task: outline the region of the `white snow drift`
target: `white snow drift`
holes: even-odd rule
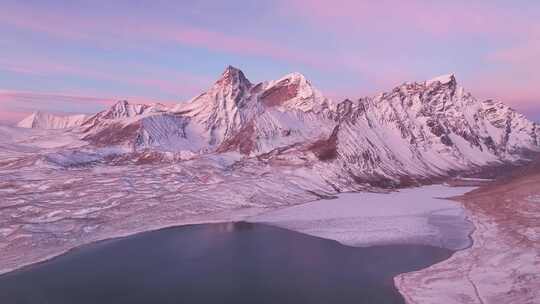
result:
[[[337,199],[317,201],[301,205],[286,208],[250,218],[249,221],[266,223],[315,236],[334,240],[347,245],[365,247],[363,246],[398,244],[421,244],[437,246],[456,250],[468,247],[471,225],[466,221],[464,209],[458,203],[447,200],[439,199],[460,195],[474,189],[470,187],[451,187],[439,185],[416,188],[404,189],[398,192],[384,193],[352,193],[340,194]]]

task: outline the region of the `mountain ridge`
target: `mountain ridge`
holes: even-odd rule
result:
[[[382,179],[398,184],[403,177],[418,179],[446,176],[450,174],[503,163],[521,161],[527,152],[540,150],[540,127],[503,103],[491,100],[479,101],[460,86],[454,74],[445,75],[421,82],[406,82],[386,92],[370,97],[335,102],[327,98],[300,73],[292,73],[275,80],[253,84],[240,69],[229,66],[209,89],[189,101],[170,108],[159,105],[132,104],[122,101],[82,121],[74,131],[90,148],[119,147],[132,155],[167,153],[183,155],[172,159],[191,158],[211,153],[236,153],[243,159],[257,158],[272,162],[281,161],[292,162],[311,168],[331,182],[337,181],[341,184],[367,183]],[[168,159],[160,156],[158,160]]]
[[[17,123],[16,127],[27,128],[50,129],[61,129],[70,128],[78,126],[87,119],[88,115],[84,114],[61,115],[57,115],[40,111],[36,111],[19,122]]]

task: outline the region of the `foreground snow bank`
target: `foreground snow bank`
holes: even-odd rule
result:
[[[439,199],[460,195],[473,190],[473,187],[451,187],[440,185],[406,189],[390,193],[348,193],[339,195],[337,199],[329,200],[322,200],[269,212],[247,219],[251,222],[265,223],[328,239],[332,239],[344,244],[354,246],[364,246],[398,244],[420,244],[437,246],[455,250],[462,249],[470,245],[469,234],[473,227],[466,219],[464,209],[458,204],[449,200]]]
[[[512,178],[484,186],[463,196],[459,199],[476,228],[472,236],[474,243],[471,247],[456,253],[450,258],[442,262],[418,271],[401,274],[394,278],[395,284],[407,303],[424,304],[440,303],[449,304],[498,304],[503,303],[536,304],[540,303],[540,204],[529,199],[533,197],[540,197],[540,167],[533,163],[524,170],[513,171]]]

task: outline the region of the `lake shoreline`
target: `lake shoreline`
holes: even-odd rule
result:
[[[73,243],[63,244],[63,248],[57,247],[48,247],[43,253],[39,252],[40,248],[32,248],[34,256],[28,260],[28,252],[21,252],[17,255],[14,253],[15,259],[10,261],[0,261],[0,275],[7,273],[32,264],[43,262],[81,246],[92,243],[105,240],[127,237],[135,234],[167,228],[196,224],[203,224],[229,222],[251,221],[253,218],[297,206],[307,206],[314,203],[321,202],[335,203],[334,199],[328,200],[317,200],[284,206],[261,208],[241,208],[184,218],[184,219],[156,224],[143,223],[137,226],[131,226],[124,229],[119,229],[112,231],[105,231],[100,234],[90,234],[74,241]],[[370,243],[366,246],[395,244],[404,243],[402,239],[397,242],[378,243],[374,242]],[[344,195],[350,194],[355,195],[362,194],[377,195],[389,195],[389,193],[379,193],[351,192]],[[423,189],[421,188],[404,188],[399,191],[407,191],[407,189]],[[364,247],[357,244],[351,244],[356,247]],[[346,245],[352,245],[345,242],[340,242]],[[357,229],[359,227],[352,227]],[[332,239],[332,237],[325,237]]]
[[[43,262],[30,265],[0,276],[0,298],[9,302],[33,303],[38,299],[52,301],[56,303],[90,303],[96,299],[101,303],[117,303],[114,295],[123,294],[121,303],[146,303],[149,298],[158,303],[169,303],[171,299],[181,300],[187,303],[215,303],[207,292],[208,288],[232,301],[236,299],[259,299],[261,303],[273,303],[274,298],[297,299],[291,302],[325,303],[329,300],[337,300],[341,303],[360,303],[364,300],[388,303],[403,303],[404,299],[393,284],[388,284],[397,273],[420,269],[449,258],[452,250],[422,245],[391,245],[360,248],[343,245],[336,241],[312,236],[271,225],[243,222],[227,223],[185,225],[144,232],[127,237],[99,241],[72,249],[67,253]],[[232,271],[238,274],[234,279],[229,276]],[[234,280],[235,287],[230,286],[229,280]],[[185,298],[193,289],[198,291]],[[273,285],[276,279],[280,281],[279,285]]]
[[[476,190],[453,199],[468,210],[468,217],[476,227],[472,234],[473,244],[467,249],[454,253],[449,259],[419,271],[401,274],[395,278],[395,284],[409,304],[419,304],[436,302],[454,304],[519,303],[537,303],[540,296],[540,277],[537,270],[540,265],[540,223],[538,219],[540,212],[540,190],[538,186],[540,179],[538,168],[534,168],[515,173],[512,177],[485,185]]]
[[[146,226],[135,231],[119,231],[115,234],[111,234],[106,237],[88,242],[83,241],[79,244],[40,258],[28,263],[22,264],[16,267],[10,268],[5,268],[0,270],[0,276],[35,265],[45,263],[58,257],[100,242],[113,241],[131,237],[135,235],[166,229],[170,229],[192,225],[224,223],[229,222],[240,222],[244,221],[251,222],[254,218],[263,217],[276,212],[281,212],[297,208],[309,208],[311,204],[336,204],[337,201],[333,200],[319,200],[296,205],[277,208],[251,208],[235,210],[209,215],[205,215],[198,219],[187,219],[181,222],[177,222],[163,225]],[[391,245],[414,245],[419,243],[412,242],[408,243],[402,239],[396,242],[375,242],[364,244],[351,244],[335,238],[322,236],[285,226],[278,223],[264,222],[263,220],[262,224],[266,224],[326,239],[334,240],[342,245],[352,247],[369,247]],[[398,274],[393,279],[395,288],[408,300],[407,290],[402,291],[403,285],[400,285],[399,279],[403,274]],[[466,235],[470,242],[466,247],[455,248],[449,259],[461,250],[466,250],[472,246],[473,238],[472,239],[473,230]],[[345,195],[363,195],[388,196],[389,193],[361,193],[345,193]],[[402,189],[399,191],[418,191],[425,188],[416,188]],[[462,188],[462,192],[467,192],[471,189],[466,188]],[[354,226],[355,230],[360,230],[358,226]],[[471,221],[467,217],[466,221]],[[363,203],[360,207],[364,207]],[[432,198],[439,200],[439,198]]]

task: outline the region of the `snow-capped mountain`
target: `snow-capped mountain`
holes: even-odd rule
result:
[[[302,75],[298,73],[291,73],[275,81],[263,82],[250,87],[244,103],[248,106],[239,109],[244,118],[235,125],[237,132],[233,132],[226,136],[219,146],[218,151],[237,151],[246,156],[252,156],[271,151],[277,148],[281,148],[316,140],[320,137],[328,135],[332,129],[333,122],[329,119],[329,115],[331,103]]]
[[[83,139],[97,146],[124,145],[133,146],[135,141],[139,139],[138,132],[142,124],[141,119],[148,116],[164,114],[167,118],[173,115],[167,115],[168,107],[161,104],[153,104],[149,105],[143,104],[132,104],[124,100],[118,102],[109,108],[90,117],[81,124],[83,136]],[[175,130],[178,128],[179,124],[175,121],[173,124]],[[167,119],[162,126],[171,126]]]
[[[17,124],[18,127],[25,128],[48,129],[62,129],[75,127],[81,125],[87,117],[87,116],[83,114],[73,115],[64,115],[66,116],[55,115],[38,111],[33,113],[29,116],[25,118]]]
[[[238,69],[229,66],[222,75],[209,90],[188,102],[180,104],[170,110],[161,108],[157,109],[140,105],[131,105],[126,102],[120,103],[110,109],[97,114],[95,119],[90,119],[83,125],[88,127],[84,130],[86,139],[98,145],[121,145],[129,147],[136,151],[147,149],[155,149],[163,151],[176,152],[186,151],[204,153],[214,149],[226,138],[236,133],[241,127],[256,111],[256,103],[250,103],[250,90],[253,86]],[[111,113],[123,114],[118,119],[108,119]],[[127,111],[123,109],[138,106],[135,110]]]
[[[251,119],[258,113],[262,111],[256,99],[257,93],[257,89],[245,76],[243,72],[233,67],[229,66],[207,92],[203,93],[186,103],[182,103],[176,106],[173,111],[189,119],[191,128],[202,136],[209,147],[215,147],[225,140],[235,134]]]
[[[337,134],[335,158],[332,165],[327,165],[325,171],[334,171],[336,176],[342,176],[346,171],[354,181],[371,180],[375,177],[393,182],[403,182],[404,178],[418,180],[473,170],[481,167],[519,160],[522,156],[521,151],[538,150],[538,126],[508,107],[491,101],[480,102],[458,85],[454,75],[446,75],[429,81],[403,84],[386,93],[353,101],[347,100],[338,104],[336,114],[339,130]]]
[[[264,90],[260,97],[261,102],[267,107],[276,107],[285,110],[300,110],[304,112],[312,111],[317,112],[327,109],[331,106],[331,101],[324,96],[320,91],[313,87],[310,81],[305,78],[305,76],[299,73],[291,73],[277,80],[262,85]]]
[[[405,83],[388,92],[376,96],[334,103],[321,93],[301,74],[293,73],[276,80],[253,84],[239,69],[229,66],[215,83],[205,92],[189,101],[170,108],[160,105],[131,104],[124,100],[78,123],[80,127],[74,130],[91,147],[122,147],[126,153],[159,153],[164,152],[193,157],[210,153],[236,152],[242,158],[274,163],[293,163],[314,169],[337,189],[343,189],[344,185],[380,182],[394,184],[440,177],[522,159],[525,152],[540,149],[540,127],[501,102],[477,100],[458,84],[454,75],[444,75],[428,81]]]
[[[119,101],[109,108],[94,115],[88,118],[83,124],[85,126],[94,126],[107,124],[107,122],[112,122],[123,119],[130,118],[143,114],[151,109],[151,106],[143,104],[130,104],[127,100]]]
[[[156,149],[161,151],[199,153],[237,151],[245,155],[263,153],[282,146],[319,138],[333,123],[330,119],[320,120],[329,111],[330,101],[312,86],[303,75],[296,73],[287,75],[276,81],[252,84],[240,70],[229,66],[215,83],[205,92],[187,102],[179,104],[171,109],[151,110],[151,107],[120,102],[112,107],[89,118],[83,125],[84,138],[92,143],[100,146],[113,145],[121,145],[137,151],[148,149]]]

